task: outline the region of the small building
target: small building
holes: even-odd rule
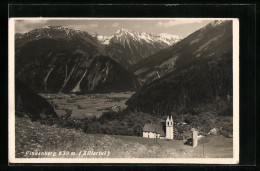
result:
[[[164,130],[164,125],[160,123],[148,123],[144,125],[143,132],[143,137],[148,138],[159,138],[163,139],[164,138],[169,139],[173,139],[174,135],[173,123],[172,116],[171,118],[167,117],[167,119],[165,123],[165,128]]]
[[[143,129],[143,137],[150,138],[156,138],[165,137],[165,133],[163,129],[163,125],[159,123],[149,123],[145,124],[145,125]]]
[[[218,129],[214,128],[210,130],[209,134],[216,135],[217,135],[217,130]]]

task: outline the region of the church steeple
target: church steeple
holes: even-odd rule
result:
[[[168,115],[167,117],[166,122],[166,138],[169,139],[173,139],[174,134],[173,136],[174,133],[173,132],[173,120],[171,115],[170,119]]]
[[[173,119],[171,115],[171,117],[167,116],[166,122],[166,126],[173,126]]]

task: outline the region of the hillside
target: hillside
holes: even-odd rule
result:
[[[41,125],[40,123],[31,121],[26,118],[16,117],[16,130],[15,134],[16,138],[15,145],[16,143],[15,156],[18,158],[90,158],[195,158],[211,157],[216,158],[223,158],[232,157],[232,138],[227,138],[220,136],[208,137],[205,144],[205,155],[204,157],[202,151],[203,145],[200,141],[198,147],[194,148],[183,144],[186,142],[179,140],[172,140],[168,141],[159,139],[156,144],[153,139],[131,136],[108,135],[100,134],[86,134],[79,130],[62,128],[55,125],[50,126],[46,125]],[[53,152],[48,155],[44,152]]]
[[[31,118],[34,120],[38,119],[57,118],[58,116],[54,110],[53,106],[52,106],[43,98],[31,90],[23,83],[20,80],[16,79],[15,82],[15,111],[16,116],[26,116]]]
[[[173,45],[158,52],[150,56],[136,64],[130,67],[129,70],[138,75],[141,81],[148,83],[154,80],[162,77],[178,68],[183,68],[186,64],[201,60],[204,58],[210,58],[214,59],[220,56],[224,53],[232,53],[232,21],[215,21],[210,23],[204,27],[198,30],[191,34],[187,37]]]
[[[107,56],[102,55],[104,48],[98,41],[86,32],[84,32],[60,26],[49,26],[41,29],[36,29],[22,35],[16,35],[17,38],[15,42],[15,73],[17,77],[35,91],[40,92],[54,93],[63,92],[90,92],[97,91],[101,92],[122,91],[134,90],[141,86],[136,78],[136,76],[127,71],[113,60]]]
[[[232,115],[232,94],[233,90],[232,67],[232,22],[230,21],[220,22],[216,21],[195,32],[175,45],[158,53],[147,60],[139,64],[136,70],[141,78],[149,82],[144,86],[131,97],[126,103],[129,109],[159,115],[163,115],[169,113],[186,113],[197,114],[203,112],[211,112],[220,115]],[[161,75],[157,80],[153,81],[157,76],[156,71]],[[157,66],[158,68],[154,70]]]

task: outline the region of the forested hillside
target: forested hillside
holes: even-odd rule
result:
[[[171,56],[176,56],[180,55],[175,62],[175,67],[168,73],[164,76],[144,86],[131,97],[126,103],[129,109],[136,111],[140,111],[157,115],[163,115],[169,113],[185,113],[198,114],[202,112],[211,112],[220,115],[232,115],[233,76],[232,63],[232,21],[226,21],[221,23],[215,22],[197,31],[191,35],[194,38],[203,33],[203,38],[192,40],[194,41],[187,42],[190,38],[188,37],[173,46],[170,52]],[[183,46],[187,43],[192,44],[200,44],[195,46]]]

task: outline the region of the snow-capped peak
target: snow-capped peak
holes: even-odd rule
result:
[[[180,36],[174,35],[166,33],[160,33],[159,36],[170,39],[174,38],[176,39],[183,38]]]
[[[178,42],[179,41],[183,39],[181,36],[173,35],[166,33],[160,33],[157,37],[159,38],[156,38],[160,41],[161,41],[169,45],[171,45]]]
[[[221,25],[229,20],[214,20],[214,21],[208,24],[204,27],[200,28],[200,31],[202,31],[208,28],[215,27]]]
[[[211,23],[209,23],[213,26],[216,26],[221,24],[227,20],[216,20],[214,21]]]
[[[72,27],[67,27],[60,25],[50,25],[42,27],[44,29],[59,30],[69,32],[83,33],[83,31]]]
[[[49,26],[44,26],[43,29],[49,29],[62,30],[72,30],[70,28],[60,25],[47,25]]]
[[[117,30],[115,34],[123,34],[128,32],[132,32],[130,30],[123,28],[119,28],[121,29]]]
[[[160,43],[164,44],[168,46],[172,45],[175,43],[176,43],[182,39],[182,37],[176,35],[172,35],[167,33],[162,33],[158,35],[153,35],[148,33],[142,32],[138,32],[134,30],[124,29],[126,28],[120,28],[120,29],[116,31],[114,35],[110,36],[106,36],[102,35],[94,34],[92,36],[97,38],[98,41],[103,44],[107,45],[112,42],[115,43],[120,43],[123,45],[125,45],[125,43],[131,41],[142,44],[145,43],[153,44],[156,43]]]
[[[96,34],[93,34],[92,36],[97,38],[97,39],[101,44],[108,45],[110,41],[110,39],[114,36],[108,36]]]
[[[30,39],[34,39],[49,38],[58,38],[71,39],[75,37],[81,37],[81,38],[90,36],[88,33],[83,31],[72,28],[67,27],[60,25],[49,25],[38,29],[34,29],[30,31],[25,33],[21,36],[18,38],[26,37],[30,37]]]

